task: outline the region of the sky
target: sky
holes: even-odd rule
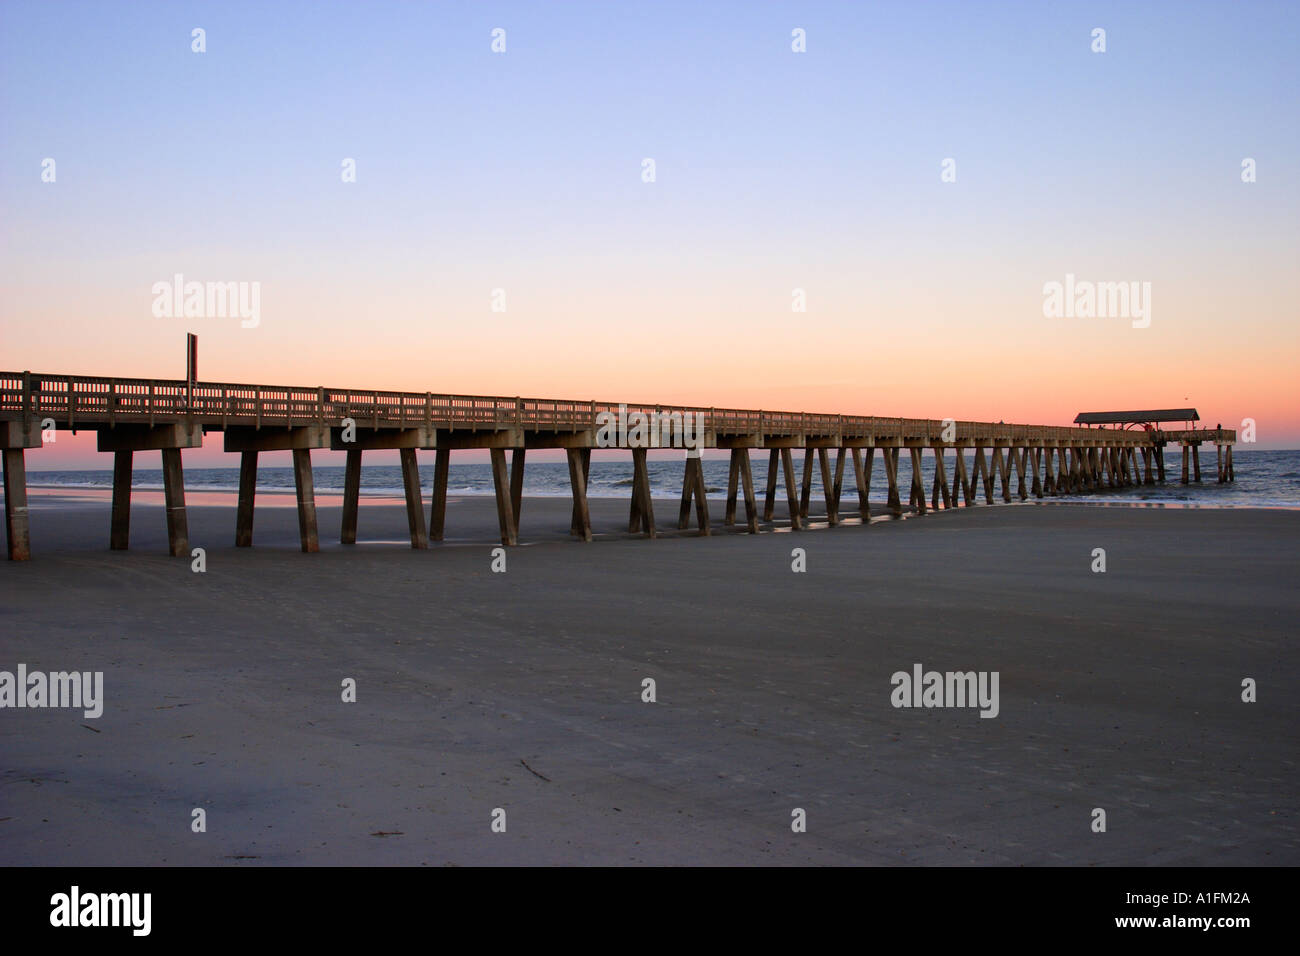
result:
[[[185,332],[199,334],[202,380],[1068,424],[1078,411],[1196,405],[1208,424],[1255,420],[1260,448],[1300,447],[1300,55],[1300,5],[1292,3],[202,3],[5,3],[0,4],[0,370],[183,378]],[[183,281],[257,283],[260,309],[251,328],[237,314],[158,316],[154,285]],[[1045,285],[1136,282],[1148,315],[1047,315]],[[30,470],[110,466],[84,432],[29,455]],[[214,435],[189,464],[233,463]]]

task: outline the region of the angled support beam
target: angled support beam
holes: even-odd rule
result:
[[[1030,457],[1030,463],[1032,470],[1032,494],[1037,498],[1041,499],[1044,493],[1043,486],[1040,476],[1042,450],[1039,446],[1028,449]]]
[[[759,533],[758,513],[751,470],[751,466],[748,448],[741,448],[740,467],[741,479],[746,509],[747,529],[749,533],[755,534]]]
[[[954,497],[948,485],[946,473],[945,459],[946,449],[940,445],[935,445],[933,449],[935,460],[935,476],[931,504],[933,508],[937,510],[941,498],[945,511],[953,507]],[[960,455],[960,449],[956,450]]]
[[[902,517],[902,510],[898,478],[898,469],[899,449],[895,447],[887,447],[883,449],[888,489],[887,506],[890,513],[893,517],[898,518]]]
[[[851,449],[854,470],[855,484],[859,502],[858,511],[864,526],[868,526],[870,521],[869,493],[871,473],[875,448],[869,446],[866,450],[866,461],[864,466],[862,448],[855,447]]]
[[[1018,482],[1018,490],[1019,498],[1023,501],[1028,499],[1028,488],[1026,482],[1026,469],[1028,449],[1024,447],[1019,448],[1012,448],[1010,451],[1014,457]]]
[[[996,454],[995,462],[1000,474],[1001,492],[1003,501],[1008,504],[1011,500],[1011,478],[1010,473],[1012,449],[1007,448],[1005,458],[1003,454],[1003,449],[999,447],[995,450]]]
[[[910,447],[912,480],[911,485],[911,503],[920,515],[925,515],[927,511],[924,484],[922,474],[921,448],[917,447]]]
[[[803,459],[803,470],[800,497],[800,517],[806,520],[809,513],[814,452],[813,447],[805,447]]]
[[[590,447],[577,447],[570,450],[576,453],[582,481],[583,499],[582,510],[586,512],[586,493],[589,487],[591,452]],[[585,517],[579,513],[579,504],[575,496],[572,514],[571,533],[590,541],[590,524],[589,511]]]
[[[711,535],[703,475],[702,460],[699,455],[688,452],[685,464],[681,507],[678,527],[681,531],[688,527],[692,499],[694,499],[699,531],[702,536]]]
[[[656,533],[652,501],[648,474],[647,453],[645,448],[632,448],[634,471],[631,510],[629,520],[629,533],[646,532],[650,538],[656,538]]]
[[[413,549],[428,549],[429,541],[426,529],[416,453],[416,449],[403,447],[399,451],[400,464],[402,475],[411,544]]]
[[[828,524],[833,527],[839,523],[834,491],[835,485],[831,473],[831,468],[829,458],[829,450],[825,447],[818,447],[817,452],[823,490],[826,505]]]
[[[795,477],[795,472],[792,453],[790,448],[786,447],[780,449],[784,481],[787,495],[791,526],[792,530],[802,530],[803,527],[800,504]]]
[[[986,504],[991,505],[993,501],[993,484],[983,446],[977,446],[975,457],[975,482],[982,483]]]
[[[517,530],[514,519],[514,512],[510,497],[510,484],[504,448],[492,447],[490,451],[490,457],[502,545],[513,546],[517,545]],[[586,499],[584,485],[582,501],[585,510]]]

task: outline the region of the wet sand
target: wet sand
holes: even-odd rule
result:
[[[109,552],[106,497],[32,494],[33,561],[0,564],[0,670],[103,670],[107,703],[97,721],[70,710],[0,709],[0,864],[1300,864],[1296,812],[1300,671],[1295,643],[1300,512],[1102,508],[1064,504],[1000,506],[803,533],[675,535],[653,542],[626,535],[627,502],[592,501],[597,541],[587,546],[568,538],[568,500],[529,498],[505,574],[489,570],[497,522],[490,498],[452,500],[445,543],[413,553],[400,506],[363,501],[358,546],[338,545],[339,508],[320,508],[322,553],[299,554],[292,507],[259,507],[253,549],[233,549],[234,505],[190,501],[191,545],[206,549],[207,572],[166,556],[163,512],[143,496],[133,513],[131,552]],[[926,669],[999,671],[1000,715],[982,720],[975,709],[894,709],[890,675],[920,662]],[[1259,681],[1258,703],[1240,702],[1242,678]],[[677,501],[655,501],[661,526],[676,518]],[[807,549],[807,573],[791,573],[791,548]],[[1107,810],[1107,833],[1091,833],[1092,808]],[[194,807],[207,811],[207,833],[190,832]],[[342,679],[356,679],[357,703],[340,701]],[[791,832],[792,809],[807,811],[807,833]],[[658,702],[642,703],[642,679],[655,679]],[[1107,573],[1089,570],[1097,547],[1107,549]],[[491,832],[493,809],[506,811],[506,833]]]

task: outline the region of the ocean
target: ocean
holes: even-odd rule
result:
[[[1092,494],[1071,495],[1068,500],[1201,507],[1267,507],[1300,508],[1300,451],[1234,451],[1235,483],[1217,484],[1213,448],[1202,449],[1202,483],[1183,485],[1178,481],[1181,454],[1173,447],[1166,452],[1167,476],[1172,479],[1163,484]],[[594,498],[630,498],[633,466],[627,452],[597,452],[593,455],[588,494]],[[525,470],[524,495],[535,497],[566,497],[570,495],[567,463],[529,460]],[[28,471],[28,482],[31,487],[93,489],[109,489],[112,485],[112,470],[76,470],[68,471]],[[452,495],[493,495],[494,489],[488,463],[451,464],[447,492]],[[682,457],[649,460],[649,474],[654,497],[680,497],[684,463]],[[196,491],[238,491],[238,468],[186,468],[186,488]],[[395,465],[366,465],[362,471],[362,493],[368,496],[402,496],[400,469]],[[704,458],[704,474],[708,498],[725,498],[729,460]],[[312,469],[317,494],[343,494],[344,468],[340,465],[314,465]],[[283,492],[295,489],[291,467],[260,467],[258,474],[258,490]],[[132,487],[144,490],[162,490],[162,475],[159,469],[136,468]],[[881,455],[875,455],[870,486],[871,501],[884,501],[887,487]],[[751,455],[756,496],[763,498],[766,482],[767,452]],[[857,501],[851,461],[846,461],[841,501],[850,505]],[[433,456],[426,452],[421,455],[421,481],[426,494],[431,491]],[[906,455],[900,458],[900,481],[904,503],[911,478],[910,462]],[[925,456],[923,481],[928,499],[933,478],[932,459]],[[813,466],[813,499],[821,498],[820,467]],[[795,452],[796,480],[802,480],[802,454]],[[950,453],[945,462],[948,481],[952,480],[954,460]],[[973,475],[973,454],[966,454],[968,468]],[[784,500],[784,488],[778,488],[778,501]]]

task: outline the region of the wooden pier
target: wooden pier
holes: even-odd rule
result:
[[[3,462],[8,557],[20,561],[31,556],[24,455],[53,430],[96,430],[99,451],[114,453],[110,548],[128,548],[133,453],[160,449],[170,553],[189,555],[181,451],[200,447],[206,432],[223,432],[225,451],[241,453],[235,545],[252,545],[258,452],[291,450],[302,551],[320,549],[310,451],[324,447],[347,452],[341,542],[356,542],[362,456],[365,450],[399,450],[412,548],[424,548],[443,537],[450,455],[454,450],[489,449],[502,544],[517,544],[527,449],[565,449],[573,498],[571,534],[588,542],[592,536],[586,493],[592,448],[628,451],[634,471],[628,532],[656,536],[646,450],[673,446],[685,420],[699,423],[687,459],[677,528],[689,528],[692,509],[701,535],[711,531],[699,448],[732,451],[724,525],[733,526],[742,491],[748,532],[774,520],[778,479],[784,484],[790,526],[800,531],[808,519],[814,466],[819,468],[828,524],[840,524],[840,498],[848,462],[865,525],[874,454],[882,453],[890,514],[902,516],[899,459],[906,452],[913,467],[908,506],[923,515],[928,509],[921,450],[934,453],[928,507],[935,510],[1012,501],[1153,484],[1166,478],[1164,448],[1172,443],[1182,447],[1181,481],[1201,481],[1199,449],[1204,442],[1216,446],[1219,482],[1233,481],[1234,430],[1131,430],[544,399],[59,375],[0,371],[0,452]],[[427,525],[418,474],[417,450],[435,452],[432,500]],[[751,449],[769,450],[769,460],[761,516],[749,464]],[[662,431],[652,426],[639,441],[636,422],[667,423]],[[802,449],[802,481],[796,480],[795,449]],[[968,469],[963,450],[974,449],[974,471]]]

